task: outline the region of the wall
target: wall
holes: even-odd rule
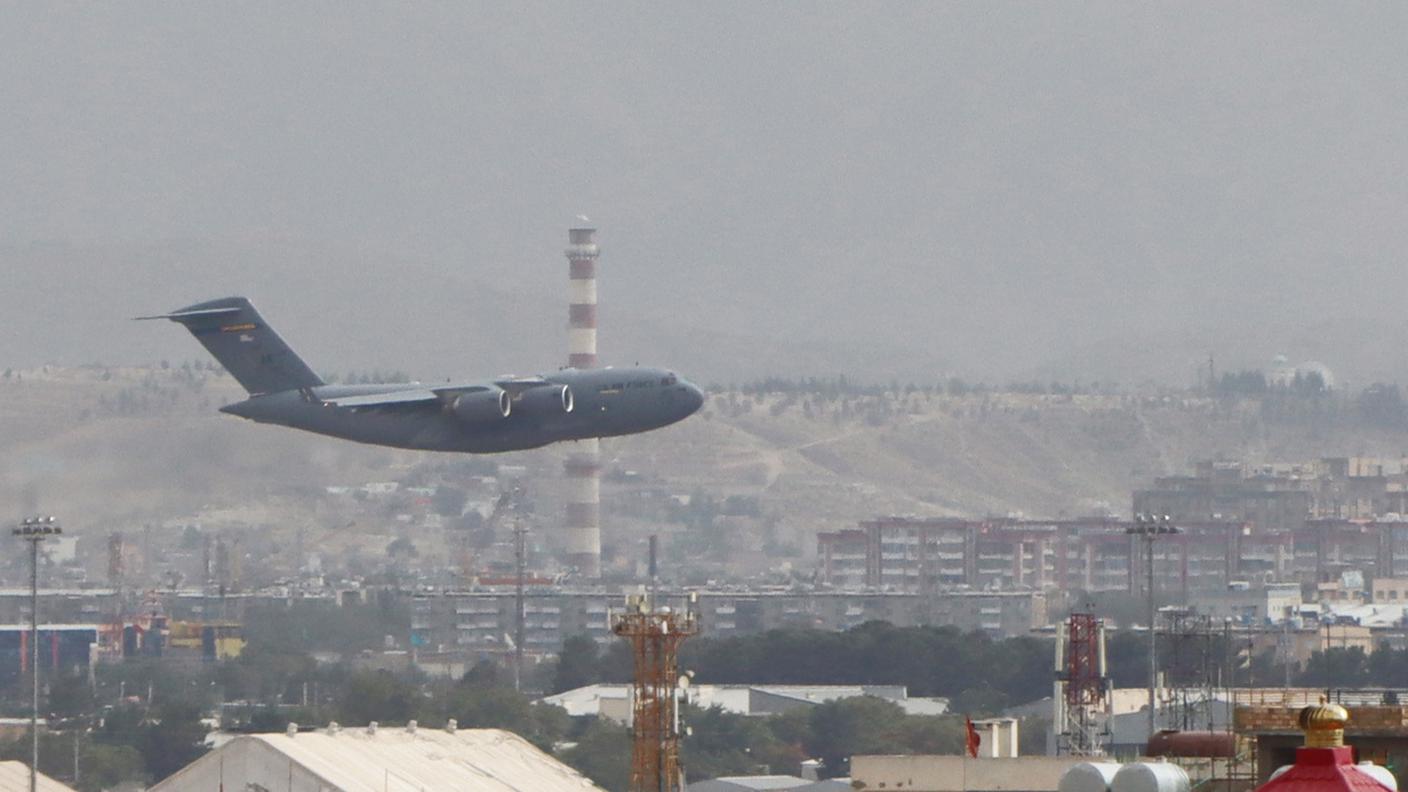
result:
[[[862,784],[862,790],[903,790],[907,792],[961,792],[966,789],[978,792],[1044,792],[1057,789],[1060,777],[1069,767],[1087,759],[1076,757],[1024,757],[1012,759],[972,759],[961,756],[922,755],[918,756],[854,756],[851,760],[851,779]]]

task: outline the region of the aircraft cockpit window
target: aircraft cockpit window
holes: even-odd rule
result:
[[[678,380],[677,376],[673,374],[669,374],[661,380],[661,386],[670,386],[676,384]]]

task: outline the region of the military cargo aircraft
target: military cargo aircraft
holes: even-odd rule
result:
[[[682,420],[700,409],[705,396],[699,388],[668,370],[653,368],[566,369],[540,376],[506,376],[483,382],[424,384],[329,385],[323,382],[266,323],[246,298],[230,296],[140,320],[168,319],[185,326],[251,395],[247,400],[221,407],[221,411],[262,423],[282,425],[362,443],[431,451],[490,453],[536,448],[555,442],[626,435],[660,428]]]

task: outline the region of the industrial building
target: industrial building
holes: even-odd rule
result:
[[[40,624],[38,628],[39,666],[48,669],[88,668],[98,642],[98,625]],[[30,655],[30,629],[28,624],[0,625],[0,685],[12,684],[28,672]]]
[[[897,704],[910,715],[940,715],[948,712],[948,700],[944,698],[909,697],[906,687],[897,685],[788,685],[696,684],[688,688],[688,702],[701,709],[719,708],[726,712],[745,716],[764,717],[812,707],[827,702],[864,696],[871,696]],[[631,712],[629,684],[598,683],[544,697],[542,703],[560,706],[572,717],[600,717],[629,725]]]
[[[99,621],[116,610],[118,599],[117,590],[109,588],[40,588],[37,595],[43,604],[42,617],[48,621],[68,623],[91,623]],[[0,623],[23,623],[28,621],[31,594],[28,587],[0,587]]]
[[[438,792],[478,792],[489,789],[511,792],[589,792],[597,789],[588,779],[510,732],[493,729],[424,729],[411,724],[406,727],[331,728],[313,732],[237,736],[151,788],[148,792],[208,792],[212,790],[278,790],[282,792],[364,792],[368,790],[434,790]]]

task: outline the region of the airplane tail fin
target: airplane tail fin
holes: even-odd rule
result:
[[[197,304],[166,314],[137,318],[142,319],[168,319],[184,325],[198,340],[251,395],[318,386],[324,383],[287,345],[273,329],[267,325],[249,301],[242,297],[229,297]]]

